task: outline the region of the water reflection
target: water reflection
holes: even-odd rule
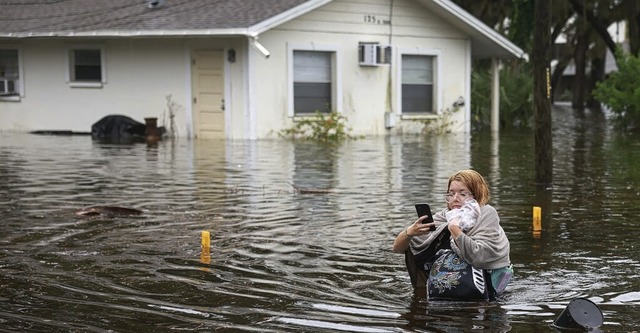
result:
[[[640,305],[640,256],[638,249],[639,188],[640,138],[613,134],[599,114],[556,108],[554,115],[554,189],[539,192],[533,182],[533,135],[528,131],[504,132],[497,141],[489,135],[464,136],[371,138],[333,147],[276,140],[230,142],[181,140],[153,145],[112,145],[92,142],[88,137],[59,137],[0,133],[0,322],[4,330],[37,332],[98,331],[237,331],[464,332],[468,331],[521,332],[553,331],[550,325],[572,298],[587,297],[599,304],[605,315],[605,331],[634,331],[640,327],[635,317]],[[389,251],[395,234],[415,217],[414,202],[425,201],[440,210],[448,176],[454,170],[471,166],[487,176],[492,188],[492,204],[500,211],[503,227],[510,237],[516,274],[508,293],[496,303],[430,303],[413,293],[400,256]],[[144,210],[143,216],[78,218],[72,211],[95,205],[117,205]],[[543,206],[543,232],[537,237],[532,234],[531,217],[533,205]],[[201,261],[200,237],[203,230],[211,232],[210,261]]]

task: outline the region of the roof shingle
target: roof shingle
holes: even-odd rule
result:
[[[164,5],[158,8],[148,8],[146,0],[0,0],[0,36],[34,34],[38,35],[43,34],[53,35],[74,33],[116,31],[132,33],[138,31],[165,31],[239,29],[245,29],[312,0],[165,0]]]

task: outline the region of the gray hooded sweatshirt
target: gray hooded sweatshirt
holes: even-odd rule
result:
[[[482,205],[480,215],[474,226],[465,234],[461,234],[455,243],[451,238],[451,248],[464,260],[476,268],[483,269],[498,269],[510,266],[510,256],[509,258],[510,246],[509,241],[504,231],[500,225],[500,219],[495,209],[489,205]],[[414,236],[410,242],[410,248],[412,253],[416,255],[426,249],[436,237],[443,229],[448,227],[448,223],[445,215],[449,208],[444,210],[433,215],[437,229],[429,234]]]

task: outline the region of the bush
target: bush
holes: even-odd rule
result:
[[[640,58],[627,54],[619,49],[616,53],[616,59],[618,67],[618,71],[612,73],[604,80],[597,83],[593,93],[595,99],[607,106],[611,109],[613,123],[617,128],[628,131],[636,131],[640,130]]]
[[[348,139],[357,139],[357,137],[349,134],[351,129],[347,127],[347,118],[336,112],[322,113],[316,110],[315,116],[305,118],[296,122],[292,128],[286,129],[279,132],[279,136],[292,139],[312,140],[322,142],[339,142]]]
[[[442,111],[439,117],[426,119],[417,120],[415,121],[423,124],[422,133],[429,136],[436,135],[441,135],[451,133],[452,129],[451,127],[454,123],[452,119],[453,115],[460,110],[460,106],[454,106],[454,107],[445,109]]]
[[[505,66],[500,72],[500,126],[504,128],[514,127],[521,128],[526,128],[531,127],[533,116],[533,78],[529,65],[517,63],[512,63]],[[490,65],[486,64],[484,65],[476,64],[475,67],[479,69],[472,72],[472,101],[471,105],[472,121],[472,129],[477,130],[490,126],[491,118],[490,112],[491,108],[491,76]]]

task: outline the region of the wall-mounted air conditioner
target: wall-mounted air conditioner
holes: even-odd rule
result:
[[[0,95],[4,95],[13,94],[15,91],[15,82],[12,80],[4,79],[0,79]]]
[[[388,65],[391,64],[392,60],[392,47],[387,45],[379,45],[378,47],[377,54],[377,58],[376,60],[378,64],[384,64]]]
[[[391,64],[392,46],[381,45],[377,43],[359,43],[359,62],[360,66],[378,66],[382,64]]]

